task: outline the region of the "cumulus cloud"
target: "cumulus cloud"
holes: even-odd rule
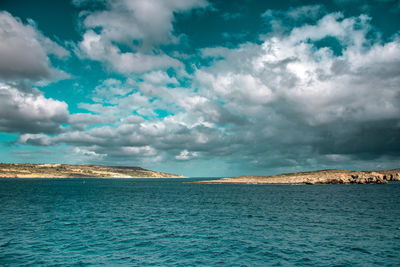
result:
[[[169,75],[164,71],[154,70],[138,75],[136,80],[106,79],[93,89],[91,96],[92,103],[80,103],[78,108],[87,109],[91,114],[77,114],[69,117],[70,128],[60,134],[50,137],[46,135],[29,133],[20,137],[19,142],[46,146],[64,143],[76,147],[88,155],[99,155],[102,160],[110,162],[122,162],[129,160],[200,161],[204,159],[222,159],[231,166],[241,166],[279,171],[301,170],[306,168],[345,167],[350,161],[362,165],[369,159],[378,158],[377,163],[389,158],[398,158],[400,149],[400,86],[400,39],[395,36],[384,43],[371,26],[371,20],[368,16],[346,17],[340,13],[321,15],[319,6],[309,6],[304,8],[292,9],[280,16],[296,20],[302,14],[316,14],[312,23],[293,24],[290,28],[265,36],[257,43],[244,43],[235,48],[217,47],[202,49],[198,54],[209,61],[206,65],[197,67],[192,74],[182,78]],[[168,28],[166,36],[153,42],[174,42],[172,29]],[[123,35],[107,33],[104,38],[124,43]],[[147,53],[142,45],[132,44],[139,47],[136,53]],[[115,12],[112,5],[106,12]],[[189,86],[180,86],[189,79]],[[102,32],[96,34],[103,38]]]
[[[0,77],[7,80],[26,79],[34,81],[38,81],[44,79],[59,79],[69,77],[66,73],[53,67],[48,56],[50,54],[60,58],[68,56],[69,52],[53,41],[41,34],[32,20],[28,20],[29,24],[22,23],[19,19],[14,17],[9,13],[5,11],[0,11]]]
[[[92,95],[92,100],[97,103],[102,102],[108,102],[118,101],[121,97],[125,96],[133,91],[135,87],[135,83],[133,80],[129,79],[127,80],[125,84],[124,84],[119,80],[110,78],[103,81],[102,83],[95,87],[94,91]]]
[[[234,114],[238,111],[249,118],[251,125],[235,126],[236,121],[230,121],[234,126],[230,128],[239,142],[248,144],[249,152],[262,157],[266,151],[281,153],[289,145],[294,155],[285,155],[285,158],[299,159],[296,147],[304,151],[310,147],[309,156],[317,157],[316,151],[323,154],[333,153],[354,155],[369,154],[375,156],[398,151],[400,142],[397,136],[399,132],[400,109],[397,104],[400,94],[400,73],[398,72],[400,60],[400,40],[396,38],[384,44],[371,33],[370,18],[364,15],[357,17],[345,18],[339,12],[324,16],[314,24],[295,27],[286,34],[279,33],[275,36],[265,36],[262,45],[245,44],[236,49],[222,48],[222,59],[215,56],[215,64],[198,70],[195,75],[195,81],[205,95],[211,95],[219,100],[224,108]],[[338,56],[329,44],[322,46],[316,42],[330,37],[340,44],[341,50]],[[235,85],[236,77],[247,77],[244,82]],[[205,55],[213,57],[213,51],[207,50]],[[383,124],[388,130],[383,136]],[[261,151],[253,146],[253,141]],[[247,150],[241,146],[243,152]],[[216,51],[221,48],[212,48]]]
[[[115,71],[125,74],[136,72],[141,73],[150,70],[160,68],[164,69],[170,67],[178,67],[182,65],[179,61],[164,54],[146,54],[139,52],[135,53],[129,52],[121,52],[117,46],[113,45],[111,41],[104,41],[102,36],[91,31],[87,31],[83,36],[83,39],[79,46],[88,58],[104,62],[111,65]]]
[[[160,120],[144,120],[140,117],[131,115],[121,119],[119,123],[112,127],[108,126],[100,126],[89,129],[81,129],[71,130],[51,137],[41,134],[26,134],[21,136],[18,141],[24,144],[39,145],[44,146],[62,144],[60,143],[68,144],[81,149],[91,151],[97,154],[105,155],[105,160],[114,161],[122,158],[134,160],[157,159],[167,159],[170,153],[176,155],[177,151],[192,151],[187,153],[183,152],[175,158],[178,160],[187,160],[198,157],[198,151],[213,151],[212,147],[219,150],[218,143],[221,139],[221,135],[217,129],[200,123],[195,124],[185,123],[185,119],[178,117],[187,115],[182,114],[177,116],[170,116]]]
[[[177,160],[184,161],[194,158],[198,156],[198,153],[196,152],[190,152],[187,150],[182,150],[179,155],[175,156],[176,161]]]
[[[118,72],[128,74],[133,72],[140,73],[154,69],[164,69],[170,67],[178,67],[182,65],[179,61],[163,53],[158,47],[162,44],[176,43],[178,39],[173,33],[173,27],[174,13],[187,11],[196,8],[201,8],[207,6],[206,0],[175,0],[163,1],[159,0],[143,1],[136,0],[132,1],[124,0],[117,1],[111,0],[106,2],[106,10],[97,11],[84,14],[83,24],[86,30],[80,43],[79,46],[84,55],[93,60],[98,60],[111,65],[113,69]],[[121,51],[121,47],[127,48]]]
[[[19,136],[18,141],[19,143],[24,144],[42,146],[48,146],[52,144],[51,138],[48,136],[44,134],[40,133],[41,134],[23,134]]]
[[[170,77],[166,72],[158,71],[153,71],[143,75],[143,77],[144,81],[150,83],[158,85],[172,84],[175,85],[179,83],[175,77]]]
[[[26,91],[22,91],[11,85],[0,83],[0,130],[4,132],[37,133],[53,133],[60,132],[62,123],[67,123],[69,114],[67,104],[64,102],[45,97],[42,93],[37,90]]]
[[[74,147],[72,150],[72,153],[76,155],[79,159],[79,160],[83,162],[92,161],[99,161],[103,159],[106,155],[107,154],[99,154],[93,151],[91,151],[87,149],[83,149],[78,147]]]
[[[76,130],[86,130],[89,126],[94,125],[112,123],[116,122],[114,121],[116,120],[109,119],[103,116],[91,114],[92,113],[76,113],[74,114],[70,114],[68,118],[68,122],[71,128],[75,129]]]

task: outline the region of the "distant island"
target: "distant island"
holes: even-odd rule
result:
[[[138,167],[112,166],[90,165],[80,165],[58,164],[14,164],[0,163],[0,178],[186,178],[185,176],[161,172],[152,171]]]
[[[400,181],[400,169],[373,171],[354,171],[331,169],[333,170],[323,170],[307,172],[302,172],[283,174],[272,176],[243,176],[223,178],[218,180],[214,180],[194,182],[195,183],[218,184],[385,184],[389,181]]]

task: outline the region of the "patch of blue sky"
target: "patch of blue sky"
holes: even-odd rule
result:
[[[154,111],[157,115],[158,116],[156,117],[161,119],[166,117],[176,115],[172,112],[164,109],[154,109]]]
[[[317,49],[320,49],[325,47],[328,48],[332,51],[333,55],[337,57],[342,55],[345,48],[338,39],[332,36],[329,36],[322,39],[315,41],[312,42],[314,47]]]
[[[18,138],[19,134],[17,133],[12,133],[0,132],[0,140],[3,142],[10,142],[14,141]]]
[[[65,144],[61,144],[53,146],[40,147],[29,145],[24,145],[16,143],[8,144],[0,143],[0,158],[2,159],[0,162],[9,163],[66,163],[62,158],[66,156],[65,151],[69,147]]]
[[[151,120],[152,116],[150,115],[145,115],[140,113],[136,110],[133,110],[131,113],[131,115],[134,115],[142,118],[147,121]]]
[[[14,15],[21,18],[24,22],[29,18],[34,20],[40,30],[52,38],[56,37],[65,40],[69,40],[78,41],[81,37],[79,31],[77,31],[78,27],[76,23],[76,19],[80,10],[71,4],[71,1],[57,1],[51,0],[29,1],[1,0],[0,3],[0,10],[6,10]],[[90,1],[91,3],[95,3],[95,1]]]

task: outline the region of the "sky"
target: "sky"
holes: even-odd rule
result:
[[[361,170],[400,168],[400,0],[267,1],[245,0],[35,0],[0,0],[0,162],[90,164],[137,166],[195,177],[211,177],[245,175],[270,175],[288,172],[335,168]]]

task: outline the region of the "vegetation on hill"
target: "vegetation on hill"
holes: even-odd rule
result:
[[[184,176],[179,175],[153,171],[137,167],[113,166],[89,165],[50,164],[14,164],[0,163],[0,177],[15,178],[184,178]]]

